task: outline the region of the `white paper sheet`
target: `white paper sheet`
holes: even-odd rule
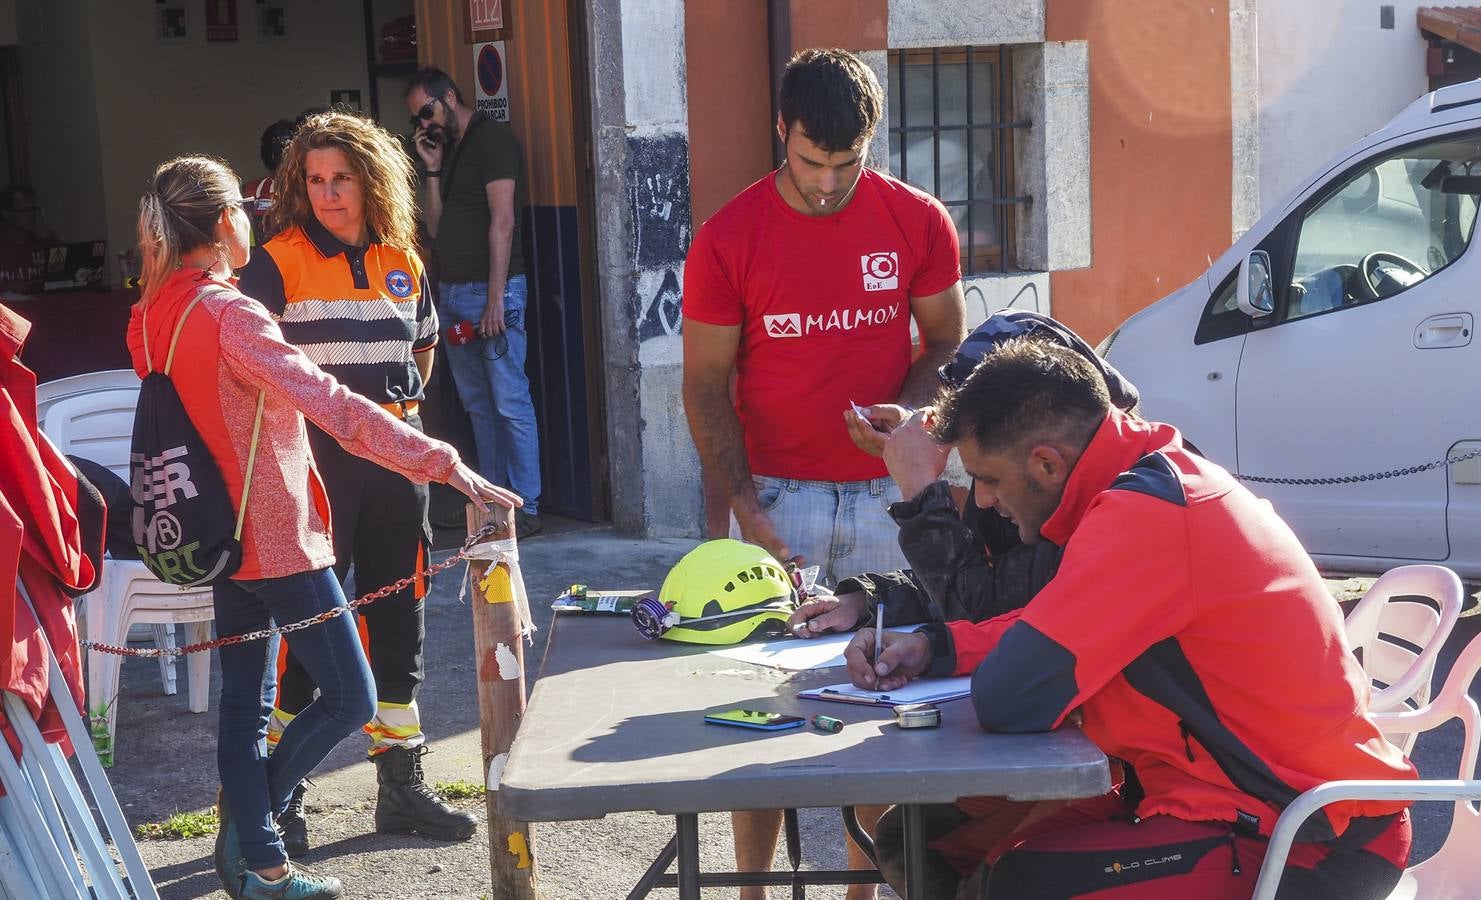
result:
[[[800,671],[846,665],[842,654],[854,634],[844,633],[808,639],[789,638],[763,643],[743,644],[717,648],[709,653],[741,662],[772,667],[785,671]],[[915,630],[919,625],[886,628],[891,632],[906,632]]]

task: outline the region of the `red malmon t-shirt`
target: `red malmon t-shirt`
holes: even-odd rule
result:
[[[770,173],[731,200],[698,230],[686,259],[682,307],[684,317],[719,326],[742,326],[737,359],[737,407],[753,474],[825,481],[855,481],[887,476],[884,462],[855,448],[842,417],[852,401],[862,405],[896,402],[911,362],[910,299],[941,293],[961,278],[958,237],[947,211],[935,198],[891,177],[866,168],[850,203],[839,213],[813,218],[788,207]]]

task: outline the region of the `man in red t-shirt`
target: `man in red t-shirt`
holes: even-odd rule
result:
[[[699,229],[686,260],[683,298],[684,404],[706,480],[710,537],[725,536],[727,506],[731,535],[759,544],[783,562],[795,556],[820,567],[827,583],[860,572],[904,568],[888,506],[901,498],[881,459],[859,450],[849,431],[863,425],[852,404],[924,404],[939,384],[935,370],[950,359],[964,334],[958,239],[951,219],[939,201],[887,175],[865,168],[865,154],[883,109],[882,91],[872,72],[856,56],[840,50],[805,50],[793,57],[782,78],[776,129],[787,150],[783,165],[740,193]],[[779,815],[764,813],[734,813],[738,866],[749,871],[768,868],[774,853]],[[872,885],[850,887],[849,900],[874,896]],[[762,900],[764,888],[745,888],[741,900]],[[912,354],[911,319],[920,335],[920,354]],[[851,844],[851,862],[868,864]]]

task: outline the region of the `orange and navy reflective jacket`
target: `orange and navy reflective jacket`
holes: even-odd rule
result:
[[[438,320],[421,260],[415,255],[379,242],[373,234],[368,247],[353,247],[338,240],[314,218],[305,226],[284,230],[253,254],[238,283],[239,289],[265,306],[279,321],[285,340],[299,347],[309,359],[350,389],[379,404],[419,400],[424,387],[412,354],[434,348],[438,339]]]
[[[1266,501],[1256,498],[1220,467],[1186,451],[1172,426],[1131,420],[1116,411],[1106,418],[1072,472],[1060,504],[1041,530],[1042,537],[1066,548],[1057,575],[1024,608],[980,623],[956,622],[929,626],[935,657],[930,674],[972,674],[972,700],[982,728],[995,732],[1049,731],[1078,706],[1084,732],[1107,754],[1132,764],[1144,793],[1137,814],[1239,823],[1268,835],[1282,809],[1301,792],[1332,779],[1414,779],[1418,772],[1399,750],[1385,741],[1367,712],[1371,687],[1345,639],[1341,612],[1299,541]],[[1408,807],[1407,801],[1336,803],[1309,821],[1297,840],[1318,842],[1342,834],[1354,817],[1386,816]]]

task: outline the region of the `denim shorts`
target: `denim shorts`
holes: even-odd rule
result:
[[[888,477],[864,481],[832,482],[752,476],[760,505],[792,553],[805,557],[805,566],[819,565],[819,581],[834,586],[840,579],[865,572],[886,572],[905,568],[907,564],[899,548],[897,525],[887,512],[890,505],[902,499],[898,486]],[[739,526],[732,516],[731,537],[740,538]]]

